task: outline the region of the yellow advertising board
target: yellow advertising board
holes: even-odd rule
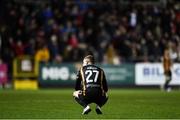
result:
[[[13,75],[14,85],[14,89],[38,89],[38,82],[37,78],[38,76],[38,64],[33,57],[29,56],[20,56],[22,57],[15,58],[13,64]]]
[[[21,80],[15,79],[14,82],[14,88],[17,90],[25,90],[23,89],[29,90],[27,89],[33,90],[37,90],[38,88],[38,84],[37,80],[25,79]]]

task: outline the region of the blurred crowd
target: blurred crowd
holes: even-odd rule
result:
[[[146,62],[160,62],[163,54],[163,49],[168,48],[171,52],[171,56],[175,61],[179,61],[180,55],[180,5],[171,0],[167,1],[166,4],[155,5],[153,4],[136,4],[132,0],[127,4],[123,4],[118,0],[98,0],[94,1],[90,0],[40,0],[35,1],[31,0],[0,0],[0,47],[1,53],[0,57],[6,62],[11,63],[13,58],[25,55],[29,55],[34,56],[37,61],[49,62],[48,61],[59,63],[62,62],[79,62],[87,54],[93,54],[96,58],[98,62],[103,63],[119,64],[123,63]]]

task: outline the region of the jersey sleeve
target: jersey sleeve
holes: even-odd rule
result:
[[[76,76],[76,83],[75,88],[76,92],[77,90],[81,90],[81,80],[82,78],[81,77],[80,70],[79,70]]]
[[[104,70],[103,73],[103,88],[106,93],[108,91],[107,80],[106,82],[106,77],[104,73]]]

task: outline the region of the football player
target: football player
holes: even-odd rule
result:
[[[76,80],[75,91],[73,94],[73,95],[75,99],[80,105],[84,107],[82,114],[88,114],[91,110],[89,104],[94,103],[96,104],[96,109],[95,109],[97,114],[102,114],[102,112],[101,107],[107,102],[108,98],[107,94],[108,90],[108,88],[104,71],[100,68],[95,65],[94,66],[95,61],[93,56],[91,55],[87,55],[83,60],[83,65],[78,72]]]
[[[170,57],[170,54],[168,49],[165,49],[164,51],[163,60],[163,64],[165,79],[165,84],[163,86],[164,90],[169,91],[170,91],[170,89],[169,84],[172,78],[172,74],[171,69],[172,65],[172,61]]]

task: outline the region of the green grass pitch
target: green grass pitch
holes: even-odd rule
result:
[[[8,118],[23,119],[29,118],[30,119],[60,119],[58,118],[67,119],[116,119],[114,118],[121,119],[128,118],[132,119],[155,118],[159,119],[162,118],[180,118],[180,90],[173,91],[169,93],[163,92],[157,89],[110,89],[109,94],[109,99],[106,105],[102,108],[103,112],[103,115],[96,115],[95,110],[94,112],[95,106],[94,104],[91,105],[92,111],[87,115],[81,115],[82,109],[80,105],[76,103],[72,96],[73,89],[58,89],[54,90],[50,89],[42,89],[44,90],[30,91],[26,91],[4,90],[0,90],[0,119]]]

